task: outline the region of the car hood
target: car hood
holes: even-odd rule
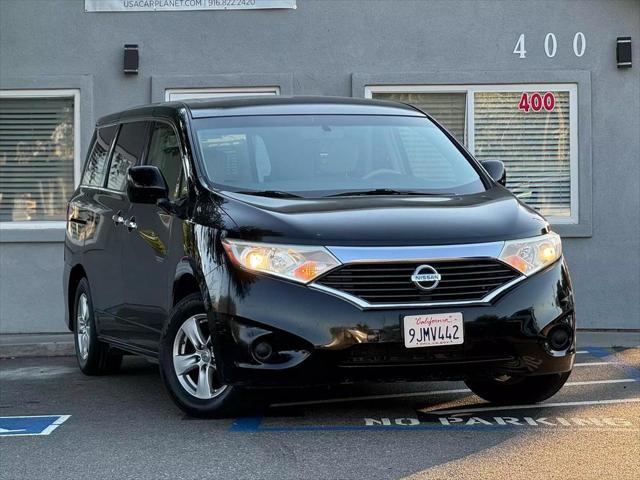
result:
[[[458,196],[364,196],[311,199],[290,199],[270,198],[227,192],[223,193],[222,207],[234,223],[226,228],[228,237],[263,242],[299,244],[382,246],[465,244],[498,241],[536,236],[548,232],[548,223],[538,214],[521,203],[506,189],[497,186],[483,193]]]

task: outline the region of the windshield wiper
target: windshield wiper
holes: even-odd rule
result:
[[[379,188],[377,189],[368,190],[360,191],[354,191],[344,192],[336,194],[330,195],[328,197],[356,196],[379,195],[417,195],[421,196],[438,195],[451,195],[446,193],[430,193],[407,190],[398,190],[386,188]]]
[[[288,192],[284,191],[272,190],[263,190],[259,191],[239,191],[234,193],[237,193],[247,195],[260,196],[274,198],[303,198],[305,197]]]

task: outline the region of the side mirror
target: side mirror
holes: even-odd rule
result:
[[[127,192],[130,202],[137,203],[156,204],[158,200],[168,198],[168,187],[163,175],[157,167],[146,165],[141,166],[136,166],[129,168],[127,180]]]
[[[481,162],[481,164],[489,174],[493,180],[500,184],[504,186],[506,185],[506,170],[504,165],[502,161],[498,160],[487,160]]]

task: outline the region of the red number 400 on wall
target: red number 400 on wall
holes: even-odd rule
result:
[[[518,109],[528,112],[532,109],[535,113],[543,109],[547,111],[552,111],[555,106],[555,95],[551,92],[547,92],[543,94],[536,92],[533,93],[523,92],[518,105]]]

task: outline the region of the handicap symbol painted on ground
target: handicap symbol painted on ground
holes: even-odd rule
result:
[[[0,417],[0,437],[9,436],[25,436],[48,435],[68,419],[71,415],[43,415],[41,416],[14,416]]]

